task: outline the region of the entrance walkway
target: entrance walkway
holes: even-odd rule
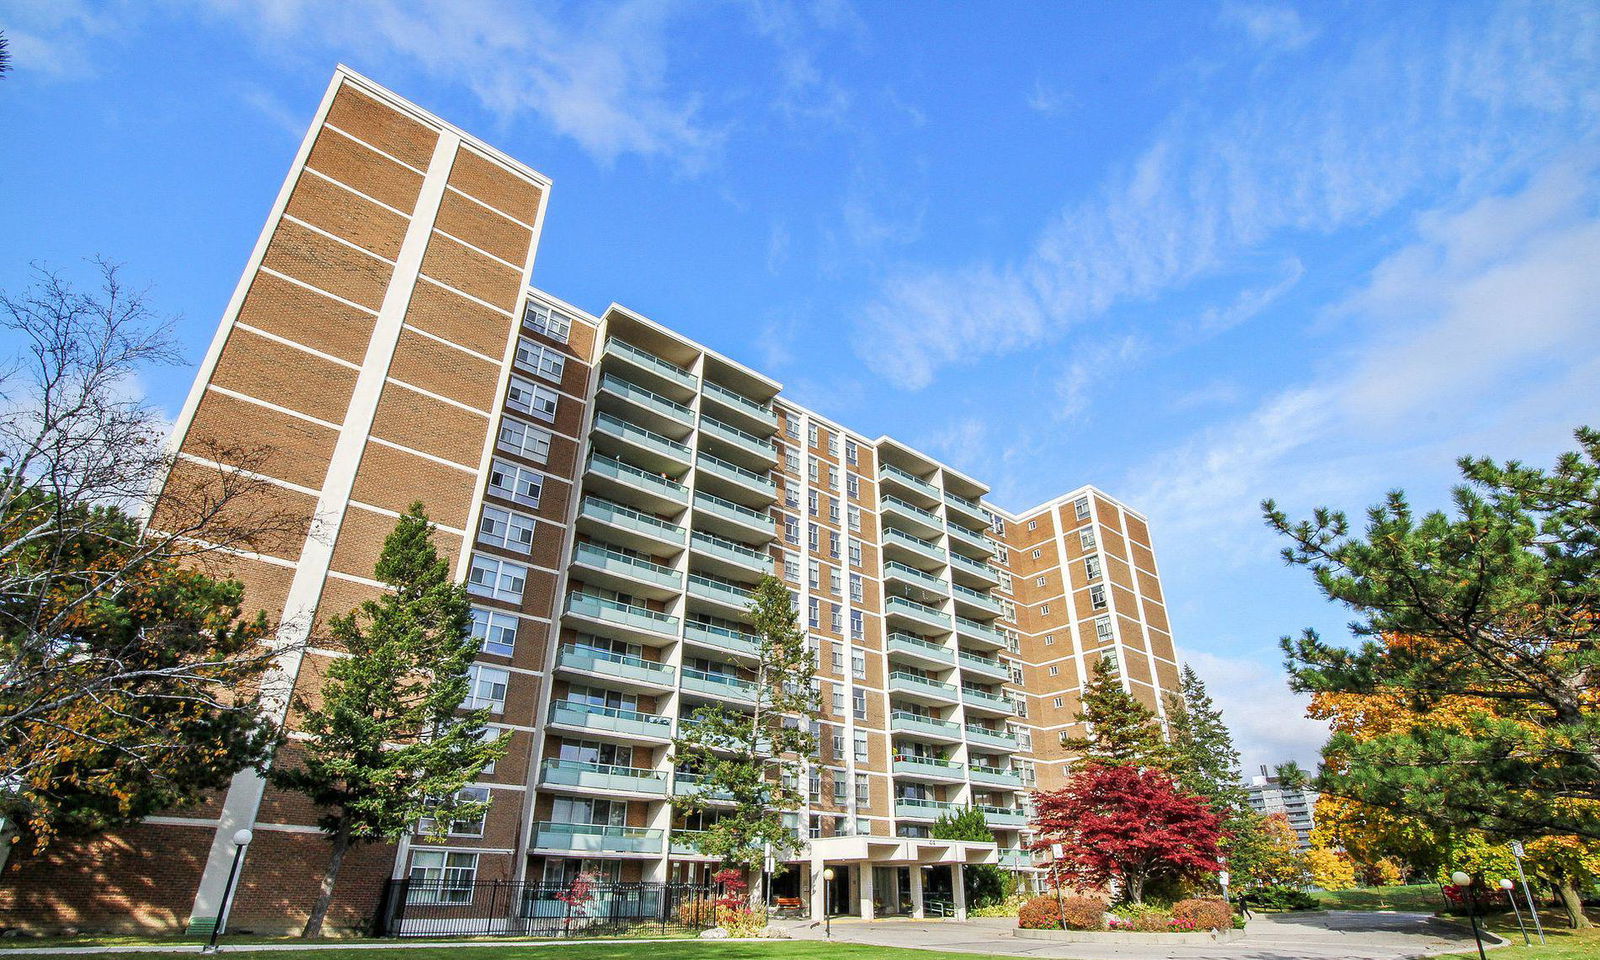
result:
[[[1075,958],[1079,960],[1343,960],[1387,960],[1475,950],[1471,933],[1426,915],[1364,911],[1329,911],[1260,916],[1249,922],[1246,937],[1232,942],[1204,945],[1052,943],[1014,938],[1015,918],[977,918],[966,922],[887,919],[873,922],[836,918],[832,924],[833,939],[840,942],[1037,958]],[[821,939],[824,933],[822,923],[787,921],[781,924],[796,939]]]

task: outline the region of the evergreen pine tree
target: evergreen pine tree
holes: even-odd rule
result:
[[[1089,726],[1085,737],[1061,736],[1062,747],[1085,758],[1107,764],[1162,768],[1170,762],[1170,755],[1161,727],[1153,711],[1124,689],[1115,659],[1102,655],[1095,664],[1093,675],[1084,692],[1077,720]]]
[[[1206,690],[1203,682],[1191,667],[1186,666],[1182,669],[1179,692],[1168,694],[1165,702],[1169,734],[1170,770],[1184,788],[1211,801],[1214,808],[1223,813],[1243,807],[1246,797],[1239,768],[1239,754],[1218,708]]]
[[[448,563],[438,555],[422,504],[413,504],[384,542],[374,573],[391,591],[331,621],[331,641],[349,655],[331,660],[317,703],[297,702],[303,739],[292,763],[271,770],[274,785],[302,792],[322,811],[318,822],[330,843],[330,858],[302,936],[315,937],[321,932],[345,856],[354,845],[401,838],[427,816],[442,829],[451,821],[483,817],[487,803],[459,800],[456,794],[504,752],[504,742],[483,740],[487,710],[461,711],[469,692],[468,669],[478,650],[470,631],[470,606],[463,586],[450,581]]]

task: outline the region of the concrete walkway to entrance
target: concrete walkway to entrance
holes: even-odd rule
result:
[[[837,917],[832,924],[833,940],[848,943],[1041,958],[1074,958],[1078,960],[1339,960],[1387,960],[1476,950],[1471,932],[1423,914],[1364,911],[1328,911],[1259,916],[1250,922],[1243,939],[1224,943],[1201,945],[1054,943],[1014,938],[1015,918],[978,918],[965,922],[886,919],[877,922]],[[796,939],[822,939],[824,932],[822,923],[789,921],[782,926]]]

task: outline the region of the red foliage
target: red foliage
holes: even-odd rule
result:
[[[1035,793],[1034,849],[1049,850],[1053,843],[1062,843],[1064,850],[1060,868],[1065,880],[1081,885],[1102,886],[1117,878],[1132,900],[1140,901],[1147,880],[1164,877],[1190,877],[1219,871],[1220,819],[1205,800],[1182,790],[1163,770],[1091,763],[1076,772],[1062,790]]]
[[[719,886],[724,894],[715,901],[720,907],[736,908],[745,905],[745,893],[749,885],[740,869],[728,868],[716,872],[712,877],[713,882]]]

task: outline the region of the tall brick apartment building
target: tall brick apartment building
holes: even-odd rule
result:
[[[377,592],[372,570],[382,540],[408,502],[421,499],[438,525],[438,542],[472,592],[482,653],[473,669],[471,706],[488,707],[510,750],[471,792],[492,802],[482,822],[452,824],[449,841],[364,847],[347,860],[331,925],[353,926],[371,913],[383,878],[567,880],[583,869],[623,881],[701,878],[708,866],[671,801],[699,788],[669,757],[675,727],[701,703],[748,704],[753,637],[745,613],[750,587],[770,572],[788,581],[819,655],[820,753],[809,765],[809,806],[793,820],[808,849],[781,883],[816,909],[824,864],[836,868],[834,912],[920,911],[925,883],[951,888],[967,862],[1035,870],[1024,844],[1029,789],[1060,785],[1079,692],[1096,657],[1115,656],[1131,690],[1158,711],[1178,671],[1148,527],[1142,516],[1090,486],[1016,515],[986,503],[986,485],[898,441],[859,433],[782,398],[780,383],[618,304],[594,316],[529,285],[550,183],[534,170],[344,68],[336,72],[227,309],[176,427],[177,470],[202,468],[209,437],[274,446],[269,478],[280,507],[305,519],[314,533],[230,560],[250,605],[281,617],[285,640],[310,643],[276,665],[283,687],[313,688],[332,654],[317,647],[318,624]],[[176,929],[217,916],[238,828],[254,829],[231,912],[234,929],[291,929],[303,921],[328,853],[308,804],[244,773],[212,804],[9,864],[0,892],[0,912],[76,926]],[[994,846],[929,840],[929,826],[942,812],[969,804],[983,809],[998,840]]]

